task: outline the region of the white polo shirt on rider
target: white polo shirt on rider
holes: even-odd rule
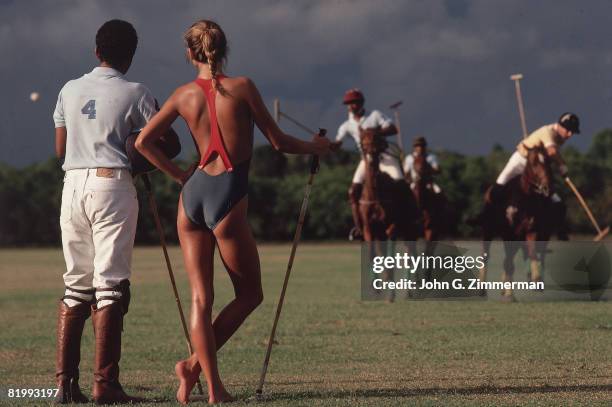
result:
[[[393,124],[390,118],[386,116],[378,110],[373,110],[368,116],[364,115],[357,120],[352,113],[349,113],[349,118],[340,126],[336,137],[336,141],[341,141],[348,136],[351,136],[355,142],[361,153],[360,134],[359,129],[372,129],[379,128],[383,129],[388,127]],[[397,180],[403,179],[403,175],[399,159],[390,154],[388,150],[380,155],[380,170],[388,174],[392,179]],[[364,182],[365,176],[365,163],[361,160],[355,172],[352,182],[360,184]]]
[[[96,67],[89,73],[66,83],[60,92],[53,117],[56,127],[67,127],[67,136],[65,160],[62,167],[65,171],[82,168],[131,168],[125,149],[125,140],[129,134],[140,131],[157,111],[155,99],[147,88],[143,84],[127,81],[119,71],[109,67]]]
[[[412,180],[418,179],[418,175],[414,168],[414,161],[415,157],[413,153],[405,157],[404,162],[404,173],[410,174]],[[426,157],[426,162],[436,171],[439,167],[438,161],[436,155],[429,152]]]

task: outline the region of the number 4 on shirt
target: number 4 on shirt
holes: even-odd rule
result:
[[[88,115],[88,119],[96,119],[96,112],[95,105],[96,101],[92,99],[93,100],[89,100],[82,108],[80,113]]]

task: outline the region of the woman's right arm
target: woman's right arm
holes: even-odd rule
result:
[[[252,112],[255,123],[260,130],[277,152],[278,151],[291,154],[324,154],[328,152],[330,148],[330,141],[325,137],[314,135],[311,142],[304,141],[284,133],[278,126],[267,109],[256,86],[250,79],[246,78],[247,92],[246,98]]]
[[[158,168],[181,184],[184,184],[190,175],[190,170],[184,171],[175,164],[166,156],[160,148],[155,145],[155,141],[159,139],[169,130],[171,125],[178,116],[177,101],[177,92],[175,92],[164,104],[158,113],[154,115],[137,137],[135,144],[136,149],[148,160]]]

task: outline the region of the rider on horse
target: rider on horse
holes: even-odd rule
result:
[[[427,151],[427,142],[425,138],[421,136],[415,138],[413,142],[413,153],[405,157],[403,166],[407,181],[413,190],[421,177],[425,177],[424,181],[426,184],[428,189],[432,190],[435,194],[441,193],[441,189],[433,180],[433,175],[436,175],[440,173],[440,169],[436,155]],[[424,168],[420,171],[414,163],[420,159],[423,159]]]
[[[516,176],[522,174],[527,162],[527,158],[528,150],[542,146],[548,157],[553,159],[556,163],[560,173],[563,177],[567,176],[568,169],[559,152],[561,145],[566,141],[574,134],[580,134],[579,127],[580,123],[577,115],[568,112],[561,115],[557,123],[546,125],[533,132],[521,142],[498,177],[491,193],[493,200],[498,195],[500,191],[506,183]],[[552,200],[560,200],[557,197]]]
[[[339,127],[335,144],[340,145],[345,137],[351,136],[355,142],[362,156],[361,160],[354,174],[351,186],[348,193],[355,227],[350,236],[361,235],[363,226],[358,213],[358,205],[365,177],[366,167],[361,146],[361,132],[366,131],[373,132],[378,138],[397,134],[397,128],[389,118],[378,110],[374,110],[367,114],[364,105],[365,99],[363,93],[359,90],[354,88],[349,90],[344,94],[343,103],[348,109],[348,119]],[[403,174],[400,162],[388,149],[380,155],[380,170],[386,173],[394,180],[403,180]]]

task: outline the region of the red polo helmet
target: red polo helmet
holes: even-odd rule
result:
[[[356,88],[353,88],[345,92],[343,99],[343,104],[348,104],[356,102],[360,102],[363,103],[365,99],[364,98],[363,94],[360,90]]]

